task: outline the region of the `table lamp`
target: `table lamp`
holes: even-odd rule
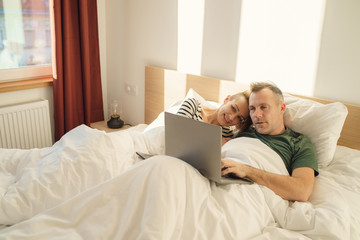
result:
[[[108,127],[113,129],[120,128],[124,125],[124,121],[120,119],[120,115],[117,112],[118,102],[115,100],[113,100],[111,104],[111,108],[112,114],[110,120],[107,121],[107,123]]]

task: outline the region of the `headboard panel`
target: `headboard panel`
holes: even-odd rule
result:
[[[201,96],[210,101],[222,102],[228,94],[233,94],[247,89],[249,85],[237,83],[232,81],[193,75],[151,66],[145,66],[145,123],[149,124],[163,111],[176,101],[183,99],[190,88],[192,88],[201,95]],[[344,103],[348,109],[348,115],[343,127],[338,144],[360,150],[360,106],[353,105]],[[302,98],[306,98],[326,104],[333,102],[335,102],[330,100],[294,95]]]
[[[249,86],[226,80],[222,80],[214,78],[193,75],[156,67],[146,66],[145,69],[145,123],[150,124],[158,115],[158,114],[175,102],[184,98],[191,87],[193,89],[208,101],[222,102],[228,94],[233,94],[247,89]]]

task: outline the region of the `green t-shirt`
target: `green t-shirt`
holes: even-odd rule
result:
[[[293,170],[299,167],[309,167],[313,169],[316,177],[319,173],[318,172],[318,164],[316,156],[314,147],[310,140],[305,136],[299,133],[295,132],[288,128],[287,128],[284,133],[277,135],[265,135],[258,133],[255,129],[251,129],[245,132],[239,132],[236,137],[248,137],[257,138],[279,154],[279,155],[283,160],[286,167],[291,176]]]

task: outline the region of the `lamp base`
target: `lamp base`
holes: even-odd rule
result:
[[[124,121],[120,119],[120,116],[118,115],[112,115],[110,120],[108,121],[107,122],[107,126],[112,129],[115,129],[120,128],[124,125]]]

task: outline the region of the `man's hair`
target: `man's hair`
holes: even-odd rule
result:
[[[279,105],[282,102],[284,102],[284,98],[282,92],[274,83],[268,82],[253,82],[255,83],[251,83],[250,88],[251,93],[255,93],[260,91],[264,89],[268,89],[272,91],[275,95],[276,96],[277,96],[276,100]]]

